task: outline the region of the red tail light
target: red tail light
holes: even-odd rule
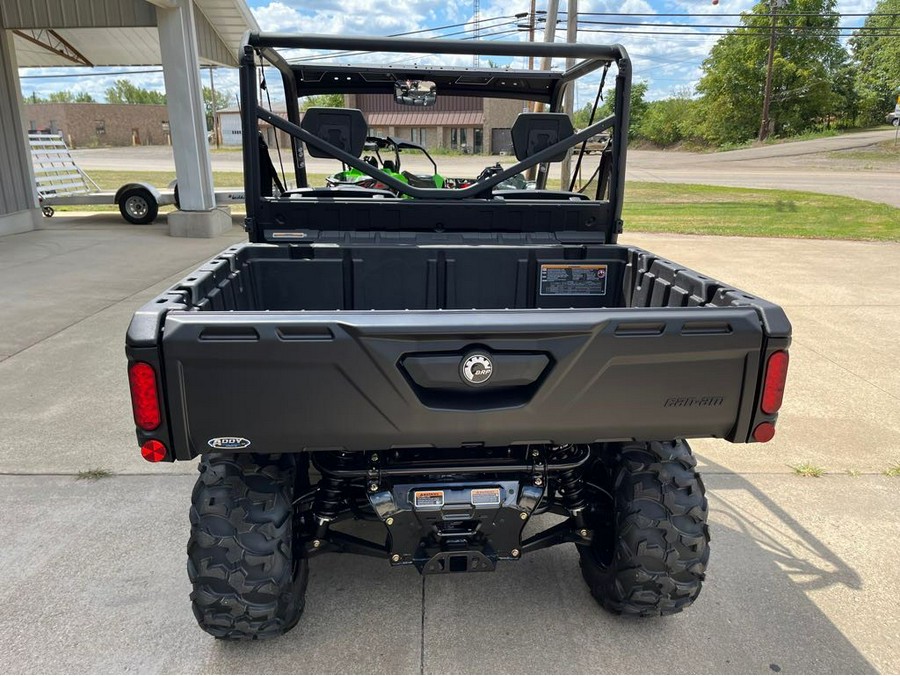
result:
[[[166,456],[167,450],[164,444],[156,440],[149,440],[141,446],[141,453],[144,459],[150,462],[161,462]]]
[[[152,366],[144,362],[134,362],[129,367],[129,378],[135,424],[140,428],[146,431],[151,431],[157,428],[161,424],[160,407],[157,392],[156,374]]]
[[[789,360],[788,353],[784,351],[777,351],[770,355],[767,364],[761,406],[763,412],[770,415],[775,414],[780,408],[782,404]]]
[[[775,426],[770,422],[763,422],[756,427],[753,433],[753,437],[755,441],[763,443],[770,441],[775,436]]]

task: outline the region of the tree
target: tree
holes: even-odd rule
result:
[[[862,30],[858,31],[850,41],[856,74],[854,90],[858,98],[859,122],[865,124],[884,122],[884,115],[893,109],[900,92],[900,38],[897,34],[900,27],[900,0],[880,0],[866,20]],[[893,16],[873,16],[877,14],[889,14]]]
[[[344,107],[344,98],[342,94],[336,93],[334,94],[324,94],[306,97],[301,106],[301,110],[305,111],[309,108],[314,107]]]
[[[648,87],[648,82],[641,81],[632,84],[630,100],[630,116],[629,135],[632,139],[640,125],[648,106],[645,97]],[[613,88],[606,95],[594,117],[594,123],[612,114],[615,100],[615,89]],[[589,120],[590,108],[588,107],[585,123]],[[576,113],[577,120],[582,110]]]
[[[670,146],[685,141],[691,141],[696,140],[697,111],[700,101],[691,98],[685,94],[679,94],[670,98],[649,102],[638,127],[635,131],[635,137],[662,147]]]
[[[144,89],[135,85],[127,79],[120,79],[115,82],[113,86],[107,89],[105,93],[106,97],[108,103],[124,104],[166,104],[166,94],[160,91]]]
[[[789,0],[778,12],[776,21],[777,33],[770,115],[776,135],[791,135],[834,121],[847,107],[846,93],[837,81],[849,58],[838,38],[839,15],[835,13],[835,0]],[[771,18],[768,0],[759,3],[741,18],[742,27],[733,30],[717,41],[703,65],[703,75],[697,87],[703,108],[701,131],[707,139],[717,144],[742,142],[753,138],[759,130],[765,80]]]
[[[211,87],[203,86],[203,93],[204,105],[206,117],[207,129],[211,131],[214,127],[214,116],[215,112],[228,107],[229,101],[229,95],[216,90],[215,95]]]
[[[45,97],[39,95],[33,91],[27,100],[31,103],[92,103],[96,101],[88,92],[77,92],[65,91],[51,92]]]
[[[57,91],[59,92],[51,92],[45,101],[57,103],[90,103],[95,102],[93,98],[89,93],[85,92]]]

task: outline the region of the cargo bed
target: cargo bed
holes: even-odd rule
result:
[[[547,241],[540,245],[490,245],[478,234],[479,245],[437,246],[314,246],[248,244],[227,250],[138,313],[127,335],[132,356],[153,360],[161,340],[167,405],[165,426],[177,458],[186,459],[205,451],[210,438],[248,438],[260,452],[581,443],[630,439],[713,437],[748,442],[755,420],[757,390],[764,354],[788,346],[790,326],[779,307],[636,248],[621,245],[573,246]],[[476,390],[458,376],[459,361],[474,350],[489,354],[495,366],[491,379]]]

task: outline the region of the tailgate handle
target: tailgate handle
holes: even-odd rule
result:
[[[536,382],[545,371],[550,361],[546,354],[536,353],[495,353],[488,355],[492,368],[490,377],[482,383],[474,385],[466,381],[462,372],[468,354],[443,354],[406,356],[400,364],[414,384],[426,389],[460,390],[474,393],[480,391],[501,388],[526,387]]]

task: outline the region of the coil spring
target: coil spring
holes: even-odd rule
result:
[[[346,481],[331,474],[323,469],[321,478],[316,491],[313,508],[314,517],[321,523],[331,521],[337,518],[340,514],[343,504]],[[348,467],[354,465],[354,459],[347,454],[341,453],[334,457],[335,464],[339,467]]]
[[[314,503],[314,514],[318,520],[332,521],[340,514],[342,504],[343,496],[344,481],[335,477],[328,475],[323,475],[319,483],[316,493]]]
[[[562,494],[564,507],[572,514],[576,514],[583,510],[586,504],[583,475],[581,467],[562,471],[558,474],[559,489]],[[554,450],[553,459],[561,461],[580,449],[573,446],[567,446]]]

